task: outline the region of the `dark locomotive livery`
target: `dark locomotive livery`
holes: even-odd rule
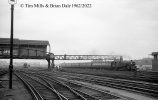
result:
[[[112,61],[111,64],[111,70],[119,70],[132,71],[136,71],[137,70],[136,65],[136,63],[135,62],[131,60],[132,61]]]

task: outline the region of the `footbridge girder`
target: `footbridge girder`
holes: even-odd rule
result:
[[[59,60],[118,60],[122,59],[122,56],[116,55],[52,55],[51,54],[50,59]]]

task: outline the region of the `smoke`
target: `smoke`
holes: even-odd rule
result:
[[[88,51],[88,55],[103,55],[102,52],[101,52],[98,50],[93,49],[93,51],[92,49],[89,53]]]

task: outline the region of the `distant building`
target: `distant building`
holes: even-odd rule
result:
[[[152,60],[152,71],[158,71],[158,52],[152,52],[152,56],[155,58]]]

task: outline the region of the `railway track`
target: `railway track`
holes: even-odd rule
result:
[[[55,80],[53,80],[47,77],[42,76],[42,77],[38,75],[34,75],[38,77],[47,83],[49,87],[50,87],[54,89],[60,93],[60,95],[61,93],[63,97],[67,98],[67,100],[87,100],[87,99],[78,93],[68,86],[67,85]],[[92,97],[91,99],[93,99]]]
[[[0,76],[2,76],[7,73],[9,72],[5,69],[3,70],[1,70],[0,68]]]
[[[55,77],[54,78],[50,77],[47,75],[44,76],[51,78],[49,79],[53,80],[57,82],[64,83],[66,84],[64,85],[68,85],[67,86],[72,88],[74,90],[82,95],[84,96],[82,97],[84,97],[88,100],[98,100],[113,99],[118,99],[121,98],[117,96],[108,92],[103,91],[96,89],[86,86],[83,86],[83,84],[78,84],[72,81],[66,80],[62,81],[64,80],[60,80],[59,82],[59,79]]]
[[[87,82],[92,83],[99,84],[99,85],[111,87],[116,88],[122,89],[130,91],[132,91],[143,94],[150,96],[158,97],[158,84],[144,82],[134,81],[122,79],[117,79],[106,77],[102,77],[91,75],[80,74],[64,73],[66,72],[62,73],[61,72],[59,73],[54,74],[56,73],[52,74],[55,75],[57,75],[59,77],[66,78],[70,80],[75,80]]]
[[[107,76],[109,77],[123,79],[131,80],[140,81],[148,82],[157,83],[158,85],[158,72],[141,71],[132,72],[130,71],[124,71],[108,70],[107,71],[106,66],[102,67],[91,68],[92,67],[86,68],[86,65],[85,67],[81,67],[77,68],[72,66],[73,67],[68,68],[64,68],[66,67],[59,69],[64,72],[78,73],[85,74],[89,74],[99,76],[103,76],[107,77]]]
[[[50,87],[57,91],[58,94],[62,95],[61,97],[67,98],[67,100],[104,100],[111,99],[116,100],[114,99],[129,100],[126,98],[120,97],[116,95],[112,94],[108,92],[102,91],[96,89],[81,85],[80,83],[80,85],[69,81],[64,80],[64,82],[62,79],[62,81],[57,78],[53,77],[49,77],[51,76],[49,74],[39,73],[33,73],[28,72],[26,73],[37,78],[45,82],[45,84],[46,84]]]
[[[34,99],[37,100],[63,100],[62,98],[56,91],[49,87],[44,84],[38,80],[36,79],[38,78],[27,76],[29,75],[18,73],[14,74],[21,80],[22,80],[22,81],[30,92]]]
[[[98,99],[96,100],[112,100],[110,99],[115,100],[121,100],[119,99],[124,100],[134,100],[131,98],[125,97],[110,93],[109,91],[105,91],[95,88],[91,87],[87,85],[82,86],[84,85],[83,84],[77,83],[76,82],[65,79],[61,79],[61,81],[73,88],[74,90],[82,94],[87,94],[92,96],[96,98]]]

